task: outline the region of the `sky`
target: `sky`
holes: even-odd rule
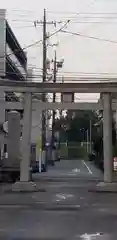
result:
[[[41,1],[35,0],[31,1],[25,0],[15,1],[17,0],[5,0],[1,2],[1,8],[7,8],[7,18],[12,28],[22,47],[25,47],[41,39],[42,39],[42,26],[38,25],[35,29],[34,24],[34,20],[43,20],[43,11],[46,7],[47,21],[57,20],[63,23],[58,23],[56,27],[52,25],[47,25],[47,32],[50,34],[57,30],[69,20],[67,27],[63,30],[75,33],[80,33],[80,36],[60,32],[49,39],[49,43],[52,44],[59,43],[57,49],[57,60],[65,59],[63,67],[60,71],[60,74],[68,77],[73,76],[93,76],[93,74],[100,76],[107,76],[116,75],[117,71],[117,0],[66,0],[45,0]],[[42,62],[42,44],[37,44],[27,49],[28,59],[28,65],[36,68],[35,73],[37,74],[41,74]],[[54,48],[48,47],[48,57],[51,61],[54,55]]]

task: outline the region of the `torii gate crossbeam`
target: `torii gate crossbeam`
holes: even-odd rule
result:
[[[0,80],[0,89],[6,92],[20,92],[42,93],[46,92],[48,93],[52,93],[54,92],[59,93],[66,92],[85,93],[109,93],[107,92],[116,93],[117,91],[117,81],[115,78],[107,79],[106,80],[101,78],[100,79],[92,81],[83,81],[66,83],[51,83],[45,82],[47,83],[35,82],[18,82],[6,80]]]

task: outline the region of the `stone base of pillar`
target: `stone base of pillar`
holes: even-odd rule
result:
[[[108,183],[102,182],[99,183],[94,187],[90,189],[89,190],[89,191],[94,192],[101,192],[104,193],[102,192],[107,193],[105,192],[110,193],[117,193],[117,182]]]
[[[11,188],[12,192],[36,192],[41,190],[37,187],[36,183],[30,181],[28,182],[17,182],[12,185],[12,190]]]

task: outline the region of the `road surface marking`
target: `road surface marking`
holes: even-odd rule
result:
[[[72,172],[76,173],[80,172],[80,169],[74,168],[76,169],[72,169]]]
[[[91,170],[84,160],[83,161],[84,166],[85,165],[88,170],[89,173],[92,174],[93,174]]]

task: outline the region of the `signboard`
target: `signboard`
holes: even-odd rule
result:
[[[0,77],[4,77],[5,75],[5,66],[6,66],[5,61],[6,55],[5,57],[6,51],[5,52],[6,39],[6,24],[5,15],[5,11],[4,9],[0,9]]]

